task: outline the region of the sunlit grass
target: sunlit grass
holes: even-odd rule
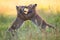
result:
[[[12,36],[10,32],[7,32],[8,28],[12,25],[13,22],[16,18],[16,16],[10,16],[0,15],[0,40],[60,40],[60,14],[54,15],[53,14],[47,15],[42,12],[41,14],[40,12],[40,16],[45,20],[46,20],[46,22],[50,24],[55,26],[57,30],[49,29],[51,28],[46,29],[46,32],[40,32],[42,31],[38,28],[40,27],[38,27],[30,21],[29,20],[24,22],[22,26],[17,30],[17,32],[14,37]],[[59,13],[59,12],[58,11],[58,13]]]

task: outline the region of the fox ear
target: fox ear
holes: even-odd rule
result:
[[[33,4],[36,6],[37,6],[37,4]]]
[[[18,7],[20,6],[16,6],[16,9],[20,8]]]
[[[38,5],[36,4],[34,4],[33,7],[34,8]]]

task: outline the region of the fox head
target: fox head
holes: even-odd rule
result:
[[[26,7],[28,10],[27,12],[28,18],[32,19],[30,18],[33,18],[36,14],[36,10],[37,4],[30,4]]]
[[[25,11],[26,7],[27,6],[16,6],[17,12],[21,14],[24,14],[22,13],[27,12]]]
[[[37,4],[31,4],[27,6],[28,12],[29,13],[34,13],[36,8]]]

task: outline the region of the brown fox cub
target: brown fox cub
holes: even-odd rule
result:
[[[28,5],[27,9],[28,7],[28,15],[29,13],[34,14],[32,18],[31,17],[31,21],[37,25],[38,26],[42,26],[40,27],[44,29],[45,27],[46,29],[46,25],[47,26],[51,28],[55,28],[54,27],[44,21],[36,12],[36,8],[37,4],[32,4]]]

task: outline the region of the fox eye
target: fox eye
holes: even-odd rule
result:
[[[20,13],[24,13],[23,12],[20,8]]]
[[[28,13],[32,13],[32,10],[29,10]]]

